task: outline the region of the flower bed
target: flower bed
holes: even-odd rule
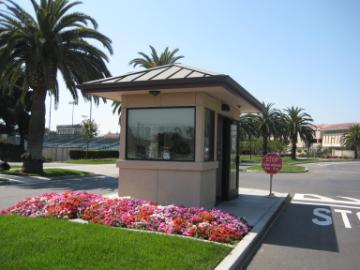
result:
[[[207,210],[203,208],[195,207],[184,207],[171,205],[167,206],[161,206],[147,201],[136,199],[110,199],[100,195],[83,192],[67,192],[63,193],[47,193],[23,200],[5,210],[0,211],[2,215],[10,214],[35,217],[51,217],[65,219],[80,218],[95,223],[103,224],[116,227],[122,227],[140,229],[194,237],[219,242],[229,243],[240,240],[251,229],[245,220],[223,211],[215,209]]]

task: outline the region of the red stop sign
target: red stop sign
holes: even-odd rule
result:
[[[269,174],[275,174],[279,172],[281,170],[282,166],[282,161],[281,156],[275,153],[271,153],[266,155],[262,158],[262,167],[265,172]]]

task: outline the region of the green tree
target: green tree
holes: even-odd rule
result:
[[[240,117],[239,124],[239,128],[240,140],[243,141],[248,141],[248,151],[250,156],[250,160],[251,160],[253,151],[253,139],[258,137],[259,135],[258,134],[256,118],[251,114],[242,114]],[[247,144],[241,144],[244,146]]]
[[[151,50],[151,54],[149,55],[143,52],[138,52],[138,54],[142,57],[136,58],[135,58],[129,62],[129,65],[135,67],[139,66],[147,69],[155,67],[164,65],[177,63],[177,61],[185,57],[183,56],[178,56],[176,55],[180,49],[176,49],[172,51],[171,52],[167,46],[164,51],[159,55],[153,46],[149,45],[149,46]]]
[[[308,144],[313,141],[314,137],[313,121],[312,117],[301,108],[292,106],[285,109],[284,120],[287,125],[289,140],[291,144],[291,157],[294,161],[296,158],[296,153],[297,147],[298,137],[302,139],[306,144]]]
[[[344,146],[352,150],[354,150],[355,158],[356,159],[360,158],[359,157],[358,152],[359,154],[360,146],[360,124],[355,124],[345,133],[344,134],[342,138],[342,142]]]
[[[264,109],[259,113],[252,116],[256,124],[256,128],[258,132],[258,135],[262,137],[262,154],[265,155],[268,153],[268,144],[271,137],[276,138],[281,138],[284,132],[283,125],[282,114],[278,109],[273,108],[274,104],[270,103],[267,104],[263,103]]]
[[[20,67],[24,68],[26,82],[33,91],[30,122],[29,127],[28,152],[24,157],[23,170],[27,172],[40,173],[43,169],[42,151],[45,126],[45,100],[48,90],[55,95],[55,100],[58,101],[59,93],[57,76],[60,71],[67,87],[74,99],[77,100],[78,96],[76,85],[84,81],[111,76],[105,64],[109,59],[103,51],[94,46],[94,41],[103,45],[112,54],[111,39],[97,31],[97,23],[91,16],[78,12],[69,13],[72,8],[82,2],[70,2],[66,0],[41,0],[39,4],[35,0],[31,0],[35,16],[33,17],[13,1],[9,0],[3,3],[3,8],[0,12],[0,73],[14,74]]]
[[[86,157],[87,155],[88,150],[89,146],[89,140],[97,136],[98,132],[98,127],[94,120],[87,119],[82,121],[81,134],[86,140]]]

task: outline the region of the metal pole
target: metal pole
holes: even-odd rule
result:
[[[92,120],[92,99],[90,99],[90,123]]]
[[[272,197],[273,195],[272,190],[272,186],[273,174],[270,174],[270,189],[269,196]]]
[[[48,125],[49,133],[51,129],[51,118],[52,104],[52,96],[50,92],[49,91],[50,101],[49,116],[49,120]]]
[[[75,104],[73,101],[72,106],[73,104],[72,109],[72,128],[74,124],[74,108]]]

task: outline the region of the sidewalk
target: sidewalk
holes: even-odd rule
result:
[[[217,270],[224,269],[243,269],[255,253],[259,244],[266,232],[270,227],[273,221],[277,216],[286,202],[289,198],[288,193],[282,193],[274,192],[275,197],[268,197],[269,191],[255,189],[239,188],[239,197],[235,200],[224,202],[215,207],[232,213],[238,216],[244,217],[253,228],[235,247],[230,253],[216,268]]]

